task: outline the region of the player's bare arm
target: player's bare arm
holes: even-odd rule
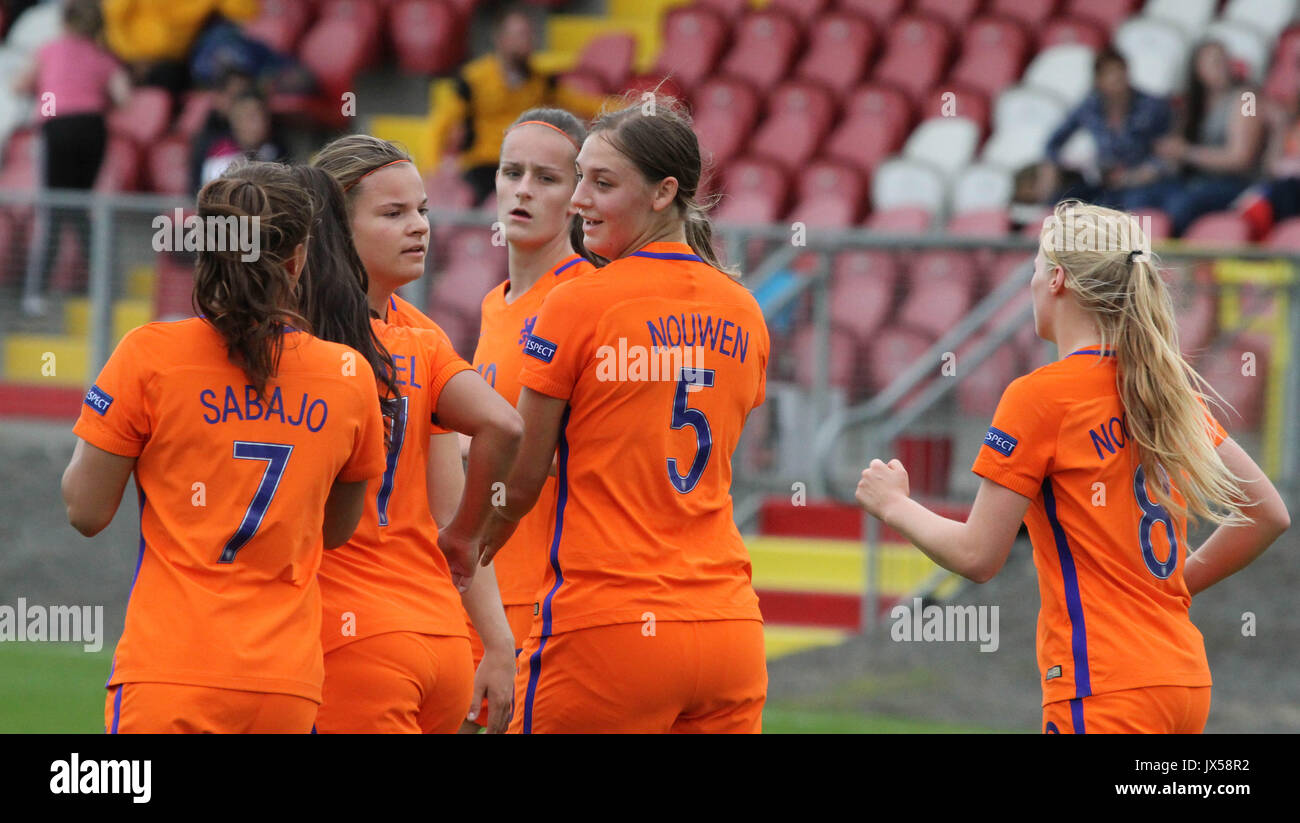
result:
[[[364,511],[368,481],[343,482],[336,479],[332,486],[325,505],[323,525],[324,549],[333,549],[346,543],[354,533]]]
[[[525,387],[521,390],[518,406],[524,425],[524,438],[507,484],[505,505],[494,507],[493,515],[484,536],[482,562],[486,565],[509,537],[518,522],[534,506],[554,460],[561,423],[567,403],[565,399],[551,397]]]
[[[462,594],[462,603],[483,643],[484,654],[475,673],[473,689],[467,720],[474,721],[485,697],[488,703],[487,734],[504,733],[510,719],[515,671],[515,648],[514,639],[503,608],[494,569],[489,562],[476,574],[470,588]]]
[[[70,524],[85,536],[92,537],[104,529],[112,520],[120,503],[126,484],[136,464],[136,458],[117,455],[78,439],[71,460],[62,477],[61,488]]]
[[[1031,501],[1018,493],[985,479],[978,492],[968,519],[965,523],[938,515],[910,498],[907,473],[899,460],[891,460],[888,465],[876,458],[863,472],[855,496],[865,510],[895,530],[942,567],[978,583],[983,583],[993,578],[1005,563],[1020,525]]]

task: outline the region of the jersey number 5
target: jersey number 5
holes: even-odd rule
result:
[[[233,458],[244,460],[264,460],[267,464],[255,494],[244,515],[238,528],[225,545],[219,559],[219,563],[233,563],[238,552],[258,531],[273,498],[294,447],[290,445],[242,441],[233,441]]]
[[[673,457],[667,458],[667,468],[669,479],[678,492],[685,494],[691,492],[697,485],[709,460],[712,447],[711,430],[706,416],[702,410],[688,408],[688,392],[692,386],[699,388],[714,387],[715,371],[711,369],[693,368],[682,368],[677,385],[671,421],[671,429],[678,430],[689,426],[694,430],[697,440],[696,454],[687,474],[683,475],[678,471],[678,460]]]
[[[1134,492],[1138,503],[1143,513],[1139,526],[1139,540],[1144,561],[1149,571],[1159,579],[1167,579],[1173,574],[1178,562],[1178,553],[1177,534],[1173,519],[1167,509],[1150,499],[1146,489],[1144,469],[1139,464],[1134,475]],[[1158,560],[1152,544],[1152,529],[1157,522],[1164,524],[1169,547],[1168,558],[1163,561]]]

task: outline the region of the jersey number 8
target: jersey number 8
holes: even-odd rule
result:
[[[1134,476],[1134,492],[1138,503],[1143,513],[1139,526],[1139,540],[1144,561],[1148,570],[1159,579],[1169,579],[1178,564],[1178,553],[1177,534],[1173,519],[1167,509],[1150,499],[1146,487],[1144,469],[1139,464]],[[1169,547],[1168,557],[1163,561],[1158,560],[1152,544],[1152,529],[1157,522],[1164,525]]]

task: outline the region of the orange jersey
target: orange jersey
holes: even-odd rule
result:
[[[473,360],[474,367],[487,382],[512,405],[517,405],[520,388],[519,375],[524,363],[523,348],[533,328],[544,299],[556,285],[574,277],[595,270],[594,265],[574,253],[544,275],[529,290],[508,303],[506,297],[509,281],[502,283],[487,294],[482,303],[480,334]],[[547,477],[535,507],[520,522],[510,539],[499,550],[493,562],[503,605],[534,604],[545,573],[547,547],[553,532],[557,484],[555,477]]]
[[[1146,686],[1209,686],[1211,679],[1202,637],[1189,618],[1190,595],[1182,575],[1186,550],[1186,522],[1155,503],[1140,467],[1139,451],[1128,430],[1116,383],[1116,359],[1084,349],[1013,381],[1003,395],[972,471],[1032,500],[1025,519],[1031,539],[1041,598],[1037,635],[1037,652],[1045,703]],[[1217,446],[1227,435],[1210,415],[1206,431]]]
[[[412,304],[393,293],[390,297],[389,306],[384,321],[393,326],[430,330],[438,336],[448,349],[454,351],[454,347],[450,339],[441,327]],[[435,414],[432,434],[447,434],[450,430],[437,425]]]
[[[430,330],[397,327],[374,320],[377,335],[393,357],[402,396],[384,473],[368,485],[364,514],[349,542],[326,555],[319,573],[324,612],[321,634],[325,653],[354,640],[386,632],[407,631],[433,635],[467,636],[459,595],[452,582],[447,562],[437,545],[437,527],[428,505],[427,467],[433,414],[443,387],[455,375],[471,368],[442,336]]]
[[[763,402],[769,338],[761,311],[749,291],[693,254],[686,244],[662,241],[556,287],[547,298],[524,349],[525,363],[519,382],[535,391],[569,401],[559,438],[556,516],[535,636],[643,620],[762,619],[752,586],[750,558],[734,523],[730,493],[731,458],[748,413]]]
[[[320,636],[321,604],[317,573],[322,558],[324,506],[334,481],[366,481],[384,472],[384,430],[373,371],[350,349],[297,331],[286,334],[278,371],[260,400],[240,369],[229,362],[223,338],[204,320],[197,318],[170,323],[150,323],[126,335],[89,391],[74,432],[88,443],[115,454],[137,458],[135,473],[141,508],[141,538],[136,574],[108,685],[147,681],[295,695],[320,702],[323,670]]]

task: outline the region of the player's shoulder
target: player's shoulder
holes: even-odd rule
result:
[[[510,281],[506,279],[489,290],[483,298],[480,304],[481,316],[489,317],[506,309],[505,295]]]

